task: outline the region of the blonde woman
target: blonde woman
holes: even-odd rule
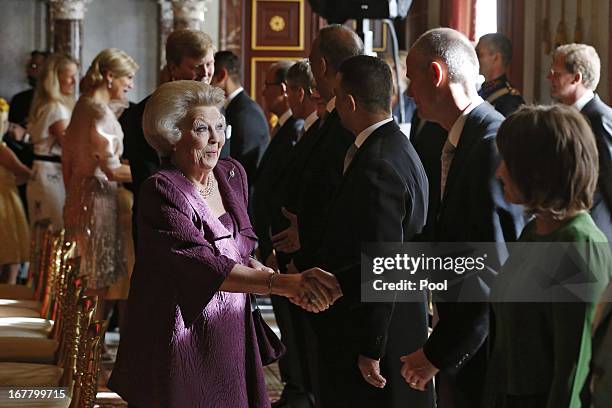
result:
[[[78,72],[77,65],[69,56],[55,54],[48,57],[43,67],[35,92],[29,115],[28,128],[34,148],[35,159],[33,163],[33,179],[28,183],[27,190],[28,213],[30,220],[30,225],[41,219],[49,218],[56,230],[63,227],[62,209],[65,201],[65,192],[62,176],[61,160],[64,132],[69,122],[74,104],[74,95]]]
[[[67,191],[66,205],[64,211],[65,228],[69,237],[76,240],[82,260],[81,272],[88,277],[88,287],[102,299],[106,298],[109,287],[128,274],[123,253],[118,215],[118,183],[131,181],[129,166],[119,161],[123,151],[123,133],[113,107],[127,104],[127,92],[133,88],[133,79],[138,66],[132,58],[124,52],[115,48],[102,50],[95,58],[81,82],[80,87],[82,94],[77,103],[65,135],[66,145],[63,160],[64,181]],[[99,307],[99,317],[103,317],[105,307]]]
[[[30,169],[20,162],[13,152],[1,141],[8,127],[8,114],[9,106],[5,100],[0,97],[0,226],[0,283],[6,283],[15,284],[20,264],[29,261],[29,232],[23,207],[18,195],[16,186],[17,182],[25,182],[31,175]]]

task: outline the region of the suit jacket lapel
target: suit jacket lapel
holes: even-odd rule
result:
[[[357,150],[352,160],[343,176],[339,187],[338,188],[338,192],[341,191],[346,180],[362,156],[364,151],[366,150],[370,144],[374,143],[377,138],[382,137],[386,134],[400,129],[399,128],[395,121],[390,121],[392,122],[387,123],[375,130]]]
[[[461,170],[465,165],[465,162],[472,146],[477,140],[483,136],[478,130],[478,126],[486,115],[486,102],[477,107],[471,112],[468,115],[457,146],[453,158],[448,174],[443,197],[441,205],[440,212],[444,209],[445,205],[446,197],[451,190]]]

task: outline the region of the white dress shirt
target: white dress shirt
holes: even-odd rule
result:
[[[291,109],[289,109],[281,115],[278,120],[277,125],[279,128],[283,126],[292,115],[292,113]]]
[[[228,106],[231,102],[240,92],[244,91],[244,87],[240,87],[238,88],[228,95],[224,104],[224,108],[227,109]]]
[[[357,151],[363,144],[372,133],[382,126],[394,120],[391,117],[378,122],[377,122],[360,132],[357,136],[354,143],[351,145],[347,151],[344,162],[343,173],[347,170],[355,155]]]
[[[583,95],[583,96],[578,99],[572,106],[578,110],[578,111],[582,111],[585,105],[589,103],[594,97],[595,96],[593,91],[591,90],[587,90]]]
[[[318,116],[316,111],[315,109],[304,121],[304,133],[309,130],[311,126],[315,123],[318,118]]]

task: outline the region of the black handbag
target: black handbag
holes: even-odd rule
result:
[[[267,324],[264,319],[258,306],[254,295],[250,294],[251,309],[254,327],[262,365],[266,366],[278,360],[286,352],[286,347]]]

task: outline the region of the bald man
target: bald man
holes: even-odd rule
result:
[[[441,202],[436,212],[428,218],[429,240],[439,242],[502,242],[515,240],[523,226],[522,209],[505,202],[500,183],[495,179],[495,171],[500,159],[495,144],[495,136],[504,117],[478,95],[476,89],[479,66],[474,47],[463,34],[449,28],[441,28],[427,31],[413,45],[407,57],[407,75],[410,79],[409,94],[414,98],[420,115],[423,119],[437,123],[449,133],[441,152],[439,184],[432,186],[431,193]],[[403,377],[415,389],[424,389],[434,376],[438,373],[437,388],[440,408],[471,408],[479,406],[486,367],[486,342],[489,327],[488,304],[463,302],[456,296],[457,302],[440,302],[435,298],[439,321],[424,346],[404,357]],[[475,297],[486,299],[488,292],[479,276],[466,277],[463,281],[457,275],[458,283],[446,295],[451,298],[469,285]],[[497,268],[502,263],[503,253],[491,253],[488,260]]]

